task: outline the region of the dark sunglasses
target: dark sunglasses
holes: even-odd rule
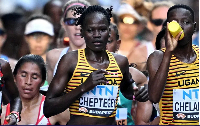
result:
[[[166,19],[151,19],[150,21],[155,25],[157,26],[161,26]]]
[[[127,24],[139,24],[139,21],[134,19],[135,18],[129,17],[123,17],[125,18],[121,18],[118,20],[122,23]]]
[[[0,29],[0,35],[4,35],[5,33],[6,32],[2,29]]]
[[[72,26],[76,24],[77,18],[65,18],[64,21],[65,24],[68,25]]]

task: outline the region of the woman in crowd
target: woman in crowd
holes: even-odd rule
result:
[[[5,30],[3,26],[3,24],[0,18],[0,51],[1,53],[1,50],[5,41],[6,41],[7,37],[6,31]],[[10,65],[12,70],[13,70],[17,62],[18,61],[12,58],[9,58],[9,57],[5,55],[0,53],[0,59],[1,58],[9,62]]]
[[[30,55],[26,55],[19,59],[13,72],[15,81],[19,91],[20,97],[22,101],[21,121],[16,124],[21,125],[31,125],[29,124],[38,125],[56,125],[54,124],[58,123],[61,125],[66,125],[69,119],[69,111],[67,110],[57,115],[46,118],[43,113],[43,106],[45,98],[45,96],[39,93],[39,91],[40,87],[44,84],[46,77],[46,70],[44,61],[41,56],[29,54]],[[4,114],[6,115],[10,113],[10,104],[8,104],[4,109]],[[7,122],[3,119],[5,117],[2,117],[2,121],[4,120],[4,125]]]

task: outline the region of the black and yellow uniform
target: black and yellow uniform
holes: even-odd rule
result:
[[[95,88],[90,91],[85,93],[69,107],[70,113],[73,115],[79,115],[91,117],[104,118],[111,117],[115,117],[116,114],[117,104],[119,93],[119,87],[123,76],[119,67],[113,55],[108,51],[107,50],[107,54],[109,58],[109,65],[106,71],[109,72],[109,75],[105,75],[105,76],[109,83],[97,85]],[[85,81],[92,72],[98,70],[94,68],[87,62],[85,55],[85,50],[83,49],[79,49],[78,52],[78,62],[74,71],[73,75],[71,79],[68,83],[66,89],[66,93],[71,91],[80,85],[85,82]]]
[[[199,125],[199,100],[198,96],[199,92],[199,49],[198,47],[193,45],[193,49],[195,52],[197,56],[196,61],[192,63],[186,63],[179,61],[173,54],[171,58],[170,65],[167,80],[164,92],[162,97],[159,103],[160,113],[160,125]],[[166,49],[162,49],[163,52]]]

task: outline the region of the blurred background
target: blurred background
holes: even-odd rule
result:
[[[26,21],[30,15],[34,14],[35,13],[45,13],[44,10],[44,6],[51,0],[0,0],[0,14],[4,28],[7,34],[7,38],[3,45],[2,50],[1,48],[1,53],[6,55],[11,58],[18,59],[22,56],[29,53],[29,50],[26,43],[24,39],[24,30]],[[143,10],[147,10],[147,16],[148,14],[148,10],[150,10],[151,6],[151,4],[161,0],[86,0],[89,1],[92,5],[96,4],[101,5],[105,7],[110,7],[112,4],[113,8],[113,12],[116,12],[119,7],[121,2],[126,2],[130,4],[135,10],[139,10],[143,7]],[[195,20],[197,23],[197,31],[199,31],[199,0],[170,0],[176,4],[185,4],[190,6],[195,12]],[[59,6],[61,6],[65,5],[63,4],[69,0],[57,0],[62,2],[62,4],[60,5],[59,1],[58,3],[54,2]],[[142,16],[142,13],[138,13],[141,14]]]

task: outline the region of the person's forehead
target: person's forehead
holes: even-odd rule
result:
[[[192,13],[188,10],[184,8],[176,8],[172,10],[169,12],[169,17],[167,18],[170,18],[172,16],[183,16],[187,17],[192,16]]]
[[[91,17],[98,18],[106,18],[106,15],[101,12],[91,12],[93,13],[89,13],[87,16],[86,14],[86,18],[90,19],[94,19]]]
[[[27,69],[33,67],[35,67],[35,69],[30,69],[33,71],[38,71],[38,69],[40,73],[40,69],[37,63],[29,61],[26,61],[28,62],[24,62],[21,66],[20,69]]]
[[[152,19],[159,19],[157,18],[166,19],[167,17],[167,12],[169,8],[170,7],[165,6],[161,6],[156,8],[152,11]]]
[[[88,23],[87,24],[92,22],[93,23],[99,23],[99,21],[100,21],[107,24],[107,22],[108,22],[106,17],[103,13],[97,12],[93,12],[95,13],[91,13],[87,15],[86,16],[84,22],[84,23]]]
[[[177,13],[177,11],[180,12],[181,11],[183,13],[190,13],[191,15],[191,13],[188,9],[179,7],[180,8],[175,8],[170,11],[169,14],[173,13]]]
[[[68,10],[65,18],[73,18],[78,17],[80,16],[74,15],[74,11],[71,9],[69,10]]]

